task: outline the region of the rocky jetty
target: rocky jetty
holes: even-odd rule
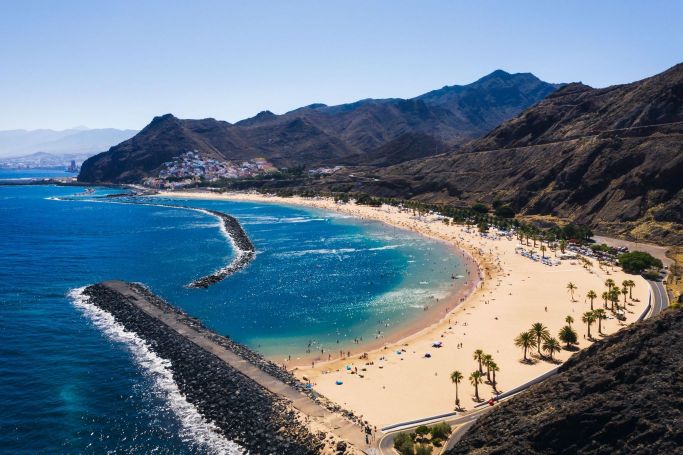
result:
[[[683,355],[680,349],[683,331],[683,311],[671,309],[650,320],[634,325],[598,342],[573,356],[561,366],[558,375],[499,405],[497,409],[480,418],[463,438],[448,454],[669,454],[680,453],[683,446]]]
[[[89,297],[90,303],[112,314],[119,323],[145,340],[156,354],[169,361],[174,380],[185,397],[206,419],[214,423],[224,436],[238,443],[251,453],[266,454],[313,454],[321,452],[329,438],[325,432],[313,432],[302,422],[301,415],[291,407],[288,401],[270,392],[226,363],[139,308],[133,301],[104,283],[87,287],[83,294]],[[141,286],[130,284],[129,288],[154,304],[178,312]],[[226,345],[232,345],[230,341],[226,339]]]
[[[255,247],[237,219],[229,215],[217,211],[201,209],[204,212],[209,213],[221,219],[225,230],[231,239],[237,250],[236,256],[231,263],[212,274],[198,279],[189,284],[188,287],[195,288],[206,288],[222,280],[247,266],[255,258]]]
[[[294,408],[289,400],[271,392],[192,340],[192,336],[186,337],[139,306],[134,299],[117,290],[111,283],[100,283],[86,288],[84,294],[89,298],[89,302],[113,315],[117,322],[146,341],[151,349],[159,356],[169,361],[174,380],[187,401],[196,407],[199,413],[215,425],[225,437],[239,444],[251,453],[274,454],[356,453],[345,442],[324,431],[313,430],[304,422],[308,419]],[[203,326],[198,320],[189,316],[153,294],[142,285],[118,282],[135,294],[180,322],[247,361],[277,379],[293,386],[299,390],[313,394],[289,373],[242,345],[219,335]],[[337,450],[341,442],[345,450]],[[320,398],[318,403],[324,403],[326,399]]]
[[[143,285],[130,283],[129,285],[141,294],[145,296],[146,300],[153,304],[167,313],[173,313],[178,321],[200,333],[207,338],[234,353],[266,373],[306,395],[312,400],[330,412],[334,412],[363,427],[364,422],[352,412],[345,409],[334,402],[314,391],[288,371],[244,345],[237,342],[226,336],[220,335],[208,328],[198,319],[191,316],[150,292]]]

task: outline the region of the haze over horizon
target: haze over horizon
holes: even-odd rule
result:
[[[267,109],[279,114],[312,103],[339,104],[365,98],[410,97],[447,85],[470,83],[499,68],[511,73],[530,72],[548,83],[581,81],[595,87],[631,82],[655,74],[679,63],[683,39],[679,26],[683,5],[674,1],[660,2],[656,8],[637,2],[572,2],[559,16],[554,5],[529,1],[522,7],[494,1],[476,5],[429,2],[418,11],[409,3],[380,2],[326,5],[306,1],[292,5],[258,2],[247,5],[205,1],[190,6],[156,1],[141,3],[128,1],[96,5],[81,1],[62,2],[49,9],[38,1],[6,4],[0,22],[0,59],[7,64],[0,74],[0,97],[5,108],[0,115],[0,129],[67,129],[79,124],[94,128],[141,129],[155,116],[170,112],[181,118],[214,118],[234,122]]]

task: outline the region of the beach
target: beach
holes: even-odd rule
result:
[[[546,326],[555,338],[569,315],[574,319],[573,326],[578,335],[578,348],[584,348],[592,342],[586,338],[586,324],[581,322],[581,315],[592,308],[586,294],[591,289],[598,295],[593,304],[596,309],[604,306],[600,296],[605,289],[604,280],[611,279],[620,287],[623,280],[633,280],[636,284],[627,305],[626,320],[621,322],[611,316],[602,322],[602,334],[598,334],[598,323],[591,325],[591,334],[597,339],[637,320],[647,306],[650,287],[642,277],[626,274],[615,267],[601,268],[596,261],[589,271],[576,259],[561,260],[560,265],[550,266],[518,254],[519,240],[495,235],[483,237],[476,230],[445,223],[433,216],[417,217],[411,211],[389,206],[375,207],[341,204],[326,198],[281,198],[248,193],[162,192],[159,196],[290,204],[338,212],[362,219],[378,221],[447,242],[451,246],[465,252],[478,264],[481,281],[461,303],[458,296],[446,304],[451,310],[447,312],[436,312],[419,325],[384,341],[384,346],[358,346],[368,350],[363,359],[358,351],[349,358],[290,366],[299,378],[310,380],[315,390],[366,419],[377,427],[454,411],[455,387],[449,377],[453,370],[459,370],[464,377],[458,387],[461,405],[466,409],[474,408],[474,387],[469,383],[468,376],[479,367],[472,354],[479,348],[492,356],[500,370],[496,375],[498,392],[503,392],[532,379],[554,368],[557,364],[537,356],[535,347],[529,351],[530,363],[521,362],[523,351],[514,344],[514,338],[537,321]],[[483,400],[496,394],[490,384],[479,384],[479,395]],[[565,360],[575,352],[564,349],[555,355],[555,359]],[[566,287],[569,281],[577,285],[573,300]],[[556,252],[548,250],[545,255],[554,259]],[[440,342],[443,347],[433,347],[434,342]],[[534,249],[531,242],[525,249]],[[538,243],[535,251],[541,255]]]

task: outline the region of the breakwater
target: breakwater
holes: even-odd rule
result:
[[[255,258],[255,247],[237,219],[229,215],[217,211],[201,209],[196,209],[206,213],[212,214],[221,220],[224,231],[230,239],[236,250],[235,258],[226,266],[209,275],[200,278],[190,283],[187,287],[196,288],[206,288],[218,282],[235,273],[248,265]]]
[[[107,200],[108,203],[139,205],[161,207],[195,211],[213,216],[219,219],[221,223],[221,230],[230,241],[235,249],[235,257],[230,263],[210,274],[194,280],[186,286],[190,288],[206,288],[221,281],[244,268],[255,258],[256,252],[255,247],[237,219],[222,212],[206,209],[173,204],[143,202],[133,198],[148,196],[155,193],[141,191],[137,193],[119,193],[96,197],[91,200],[98,201]],[[66,197],[64,198],[54,198],[63,201],[78,201],[78,199]]]
[[[87,287],[83,292],[89,303],[109,313],[126,329],[143,339],[158,356],[169,361],[173,379],[180,391],[202,416],[215,425],[223,435],[253,453],[294,454],[331,453],[354,449],[346,444],[345,439],[359,447],[363,444],[362,428],[338,412],[334,412],[302,391],[307,389],[288,373],[247,348],[206,328],[198,321],[151,293],[142,285],[113,281]],[[315,422],[314,427],[305,422]]]

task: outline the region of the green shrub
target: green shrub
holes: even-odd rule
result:
[[[485,214],[489,212],[489,208],[485,205],[480,203],[476,203],[470,208],[474,211],[483,214]]]
[[[451,427],[447,424],[445,422],[441,422],[432,426],[430,429],[433,441],[435,439],[446,439],[448,435],[450,435],[451,431]]]
[[[415,433],[418,435],[426,435],[431,433],[429,432],[431,432],[429,427],[425,425],[420,425],[415,429]]]
[[[413,440],[409,434],[404,432],[399,432],[394,438],[394,447],[400,454],[405,455],[413,455],[415,450],[414,449],[414,444]]]
[[[624,253],[618,256],[618,261],[626,273],[638,274],[650,268],[656,267],[661,269],[662,265],[662,261],[645,252],[639,251],[632,251],[634,252]]]
[[[496,216],[503,218],[514,218],[515,214],[514,210],[510,207],[505,205],[504,206],[500,206],[496,208],[495,207],[495,212]]]
[[[415,453],[417,455],[431,455],[432,453],[432,447],[428,445],[423,445],[421,444],[417,446]]]
[[[572,345],[577,343],[578,337],[576,332],[571,326],[567,325],[560,330],[558,338],[559,338],[561,342],[565,343],[567,345]]]

